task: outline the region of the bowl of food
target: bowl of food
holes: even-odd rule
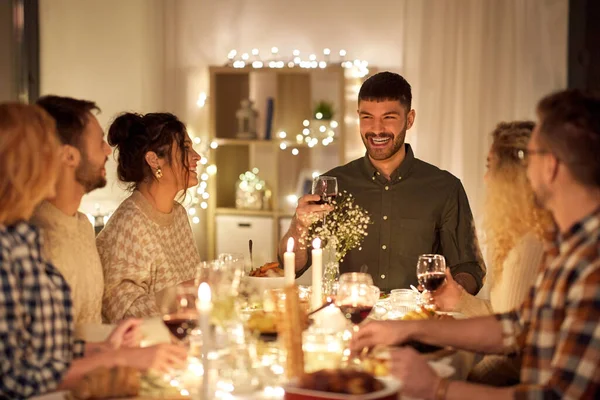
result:
[[[258,268],[252,269],[248,275],[243,278],[249,288],[258,292],[258,293],[262,293],[266,290],[283,288],[285,284],[284,271],[280,267],[278,262],[270,262]]]
[[[284,400],[352,400],[356,399],[367,400],[397,400],[400,387],[400,383],[392,379],[379,379],[368,373],[362,371],[338,369],[324,369],[312,373],[306,374],[284,387],[285,391]]]

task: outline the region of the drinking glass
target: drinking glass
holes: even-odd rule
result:
[[[229,321],[236,320],[238,316],[236,308],[236,298],[238,297],[241,278],[244,272],[244,263],[243,256],[232,254],[221,255],[215,260],[202,262],[198,265],[196,284],[198,285],[202,282],[206,282],[210,285],[211,289],[214,294],[213,301],[213,307],[211,319],[214,324],[221,325]]]
[[[445,274],[446,264],[444,256],[437,254],[424,254],[419,257],[417,265],[417,277],[420,285],[424,288],[426,293],[433,293],[444,284],[446,278]],[[433,307],[433,301],[429,295],[429,299],[425,307],[429,308]]]
[[[359,272],[350,272],[348,273],[344,273],[339,277],[339,281],[340,285],[343,283],[362,283],[368,285],[373,285],[373,280],[371,275],[367,273]]]
[[[163,311],[162,319],[172,335],[186,345],[190,342],[188,337],[194,329],[198,327],[198,314],[196,306],[197,294],[196,286],[180,284],[175,289],[175,295],[168,306]]]
[[[368,283],[368,279],[364,276],[369,274],[351,273],[354,275],[343,277],[348,274],[342,275],[335,302],[343,314],[353,325],[352,329],[353,335],[357,333],[359,329],[359,324],[366,319],[379,299],[380,291],[376,286]],[[351,364],[358,364],[360,359],[354,357],[347,361]],[[344,351],[345,355],[349,355],[349,351]]]
[[[315,203],[317,204],[331,204],[335,199],[338,193],[338,183],[336,177],[326,176],[319,176],[313,180],[312,188],[311,193],[315,195],[319,195],[321,199]]]

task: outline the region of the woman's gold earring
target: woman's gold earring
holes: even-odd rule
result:
[[[163,175],[162,171],[160,167],[157,167],[155,174],[156,178],[161,179]]]

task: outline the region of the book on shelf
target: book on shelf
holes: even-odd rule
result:
[[[272,126],[274,111],[274,100],[271,96],[267,98],[267,103],[265,121],[265,140],[271,140],[272,136]]]

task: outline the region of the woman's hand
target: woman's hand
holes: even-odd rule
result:
[[[117,359],[117,365],[131,367],[143,371],[153,370],[162,373],[167,373],[174,369],[182,368],[185,364],[187,359],[187,352],[186,348],[180,345],[164,344],[160,344],[144,348],[125,348],[114,351]]]
[[[142,321],[141,319],[128,319],[120,322],[117,326],[111,333],[107,339],[106,342],[109,347],[113,349],[117,349],[123,347],[139,347],[141,336],[140,325]]]
[[[463,294],[464,290],[453,278],[449,268],[446,268],[445,272],[446,278],[446,282],[438,289],[434,293],[428,293],[438,310],[443,311],[450,312],[454,311],[460,299]]]

